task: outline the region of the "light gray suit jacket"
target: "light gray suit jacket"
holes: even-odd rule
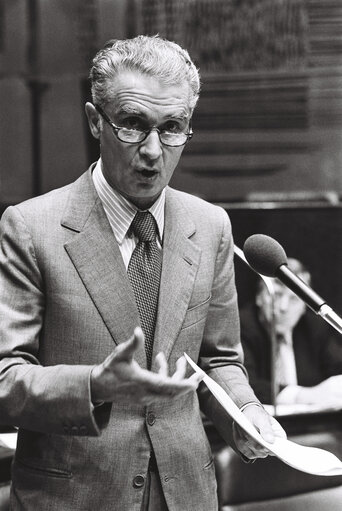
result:
[[[202,386],[199,391],[174,400],[170,405],[160,404],[148,407],[123,405],[119,402],[108,403],[93,410],[90,397],[90,373],[92,365],[99,363],[120,343],[128,339],[139,322],[139,317],[120,251],[93,185],[90,169],[74,183],[9,209],[4,213],[1,224],[0,282],[0,423],[19,426],[18,444],[13,467],[12,510],[59,510],[140,511],[143,489],[135,484],[137,475],[146,476],[151,447],[154,451],[166,500],[170,511],[213,511],[217,509],[215,476],[212,456],[200,417],[199,404],[229,442],[231,435],[231,423],[219,405]],[[178,358],[186,351],[200,366],[225,387],[239,406],[255,398],[243,371],[233,264],[233,244],[228,217],[224,211],[197,198],[168,188],[166,193],[165,230],[163,244],[163,262],[154,352],[164,351],[172,372]],[[136,357],[141,366],[146,367],[145,353],[141,350]]]

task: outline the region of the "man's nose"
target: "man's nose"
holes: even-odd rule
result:
[[[162,145],[160,141],[158,132],[156,129],[152,129],[145,140],[140,144],[140,154],[151,160],[155,160],[159,158],[162,153]]]
[[[289,297],[286,295],[284,295],[278,299],[278,304],[277,302],[278,308],[278,310],[282,312],[286,312],[288,310],[289,306]]]

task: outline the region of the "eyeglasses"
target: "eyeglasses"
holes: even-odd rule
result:
[[[110,125],[115,135],[121,142],[133,144],[141,143],[143,141],[148,137],[152,130],[156,130],[158,134],[161,143],[167,146],[176,147],[184,145],[192,138],[193,134],[191,127],[189,128],[189,132],[185,133],[180,131],[178,132],[173,132],[166,130],[162,130],[154,126],[146,130],[121,127],[115,125],[99,105],[95,105],[96,109],[107,123]]]

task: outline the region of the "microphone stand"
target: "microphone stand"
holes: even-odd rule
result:
[[[274,415],[276,417],[276,409],[277,407],[276,400],[279,390],[279,386],[277,381],[276,368],[276,364],[278,347],[277,343],[276,334],[275,309],[275,292],[274,288],[273,279],[258,273],[250,266],[242,250],[234,244],[234,253],[251,269],[262,279],[265,285],[270,297],[271,309],[271,319],[269,333],[270,333],[271,347],[271,404],[273,405]]]

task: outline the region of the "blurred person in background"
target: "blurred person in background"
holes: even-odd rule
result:
[[[334,330],[321,318],[308,309],[302,300],[283,284],[275,279],[274,313],[277,348],[275,375],[280,391],[277,397],[277,404],[314,404],[342,406],[342,340]],[[245,356],[245,363],[249,376],[249,381],[258,398],[265,404],[271,403],[271,328],[272,308],[270,295],[263,281],[259,281],[254,302],[246,305],[240,310],[241,338]],[[301,262],[293,258],[288,258],[288,267],[307,284],[311,286],[311,275]]]

